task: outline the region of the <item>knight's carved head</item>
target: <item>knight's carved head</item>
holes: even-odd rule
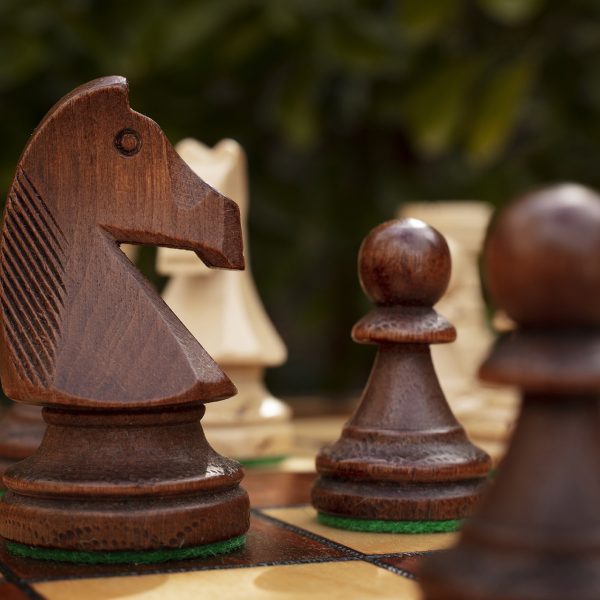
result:
[[[83,406],[113,406],[122,403],[177,403],[189,398],[207,400],[234,394],[234,387],[191,336],[110,241],[177,247],[195,251],[209,266],[237,269],[244,268],[239,210],[236,204],[207,185],[182,161],[155,122],[129,108],[127,81],[120,77],[106,77],[81,86],[57,103],[38,126],[21,156],[6,205],[0,244],[0,371],[5,389],[13,398],[31,402],[78,403]],[[131,349],[141,342],[149,351],[136,353],[136,362],[131,362]]]
[[[199,179],[177,154],[159,127],[155,122],[131,109],[128,100],[128,85],[123,77],[105,77],[79,87],[56,104],[37,128],[22,156],[19,167],[31,181],[68,237],[97,226],[107,231],[118,241],[182,247],[194,250],[211,266],[234,268],[243,268],[242,248],[237,236],[226,234],[240,229],[238,206]],[[51,160],[44,160],[40,153],[48,155]]]

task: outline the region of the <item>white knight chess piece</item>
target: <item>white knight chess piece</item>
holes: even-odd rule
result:
[[[240,206],[246,262],[246,271],[217,271],[206,267],[193,253],[175,249],[159,248],[156,270],[171,277],[163,293],[164,300],[235,384],[239,393],[227,402],[208,404],[202,423],[208,440],[218,452],[244,460],[271,459],[286,455],[291,447],[291,409],[270,394],[263,382],[265,368],[282,364],[287,358],[286,348],[265,311],[254,284],[248,258],[248,236],[247,232],[248,190],[245,153],[237,142],[226,138],[211,148],[193,139],[184,139],[176,147],[177,152],[203,180]]]

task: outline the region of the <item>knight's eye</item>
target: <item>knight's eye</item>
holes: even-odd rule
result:
[[[137,132],[133,129],[125,128],[117,133],[114,139],[114,145],[119,152],[125,156],[132,156],[140,151],[142,143],[141,138]]]

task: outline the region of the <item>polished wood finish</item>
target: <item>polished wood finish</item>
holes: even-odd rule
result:
[[[494,338],[488,323],[486,304],[481,292],[481,280],[479,262],[485,236],[492,214],[492,207],[488,203],[479,201],[430,201],[415,203],[402,203],[400,216],[421,219],[436,229],[446,238],[452,258],[452,272],[448,287],[444,295],[436,305],[436,310],[450,320],[459,333],[454,344],[436,344],[431,349],[434,366],[443,391],[454,414],[466,431],[470,439],[491,455],[494,464],[498,463],[502,457],[513,429],[519,404],[518,392],[510,388],[481,382],[477,376],[480,364],[485,357]]]
[[[0,478],[8,466],[33,454],[40,444],[47,426],[42,418],[40,407],[20,404],[14,404],[6,410],[0,419]],[[0,480],[0,489],[4,488]]]
[[[7,568],[24,582],[94,577],[99,578],[110,576],[138,574],[143,575],[155,572],[178,572],[214,569],[228,567],[234,582],[238,576],[234,568],[245,568],[267,563],[276,564],[302,563],[334,559],[347,556],[343,550],[325,540],[320,540],[301,531],[293,530],[282,523],[269,519],[262,511],[269,507],[296,506],[308,502],[311,484],[315,477],[315,473],[297,473],[255,470],[249,470],[244,478],[244,487],[248,490],[253,508],[245,546],[232,553],[203,558],[155,564],[144,564],[92,565],[42,561],[10,555],[0,540],[0,566]]]
[[[244,533],[249,525],[248,496],[238,485],[243,475],[239,464],[216,454],[206,442],[199,421],[207,403],[235,394],[235,387],[121,252],[120,243],[163,245],[196,251],[208,266],[232,269],[244,268],[238,206],[200,180],[175,152],[156,123],[129,108],[127,82],[121,77],[106,77],[75,89],[51,110],[33,134],[20,159],[5,210],[0,250],[1,374],[6,395],[17,401],[42,406],[48,431],[37,453],[7,470],[4,479],[8,489],[0,516],[0,535],[20,543],[71,550],[137,550],[191,546],[214,542]]]
[[[359,276],[364,292],[377,306],[355,325],[351,335],[355,341],[379,346],[371,374],[359,406],[336,443],[323,449],[317,457],[317,469],[321,476],[313,487],[312,502],[319,511],[358,518],[393,520],[441,520],[461,518],[469,515],[484,485],[490,466],[490,458],[470,442],[448,406],[433,367],[429,344],[453,342],[456,334],[453,326],[431,308],[445,291],[450,275],[450,255],[445,239],[435,230],[415,218],[386,222],[374,229],[363,242],[359,255]]]
[[[297,598],[339,597],[339,583],[320,570],[334,562],[347,569],[349,586],[346,590],[348,598],[382,597],[417,598],[417,593],[404,595],[404,586],[417,587],[406,577],[414,578],[416,567],[415,560],[422,554],[409,549],[414,536],[378,536],[382,544],[371,543],[367,552],[361,550],[365,534],[321,528],[315,533],[313,511],[307,506],[292,506],[297,495],[308,497],[311,482],[303,475],[271,471],[267,477],[272,483],[268,493],[274,496],[276,506],[287,508],[273,510],[257,507],[255,501],[245,547],[230,554],[158,564],[80,565],[23,558],[9,554],[0,542],[0,566],[20,588],[29,591],[28,598],[37,597],[31,587],[47,598],[102,599],[118,596],[129,598],[150,593],[163,600],[194,597],[204,594],[211,598],[232,597],[228,590],[234,589],[234,598],[287,596]],[[260,486],[266,473],[249,470],[243,482],[251,490]],[[370,577],[356,577],[356,567],[368,561],[373,567]],[[222,579],[222,588],[211,586],[207,595],[205,585],[214,575]],[[268,574],[257,577],[253,574],[261,564]],[[381,576],[389,583],[382,589]],[[298,520],[299,513],[305,513],[307,518]],[[339,533],[349,535],[340,539]],[[183,589],[177,584],[185,581]],[[147,577],[153,574],[163,577]],[[416,536],[420,541],[425,536]]]
[[[514,202],[497,218],[485,248],[486,279],[494,300],[520,327],[500,338],[479,372],[484,380],[520,386],[522,393],[522,407],[512,442],[490,491],[476,516],[466,524],[457,547],[433,557],[423,566],[424,595],[431,600],[565,600],[590,600],[600,598],[600,389],[600,268],[600,195],[577,185],[561,185],[532,193]]]

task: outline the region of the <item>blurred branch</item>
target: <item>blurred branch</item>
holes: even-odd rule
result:
[[[0,5],[0,109],[1,113],[0,182],[7,191],[19,155],[30,133],[53,103],[75,86],[99,76],[118,72],[130,78],[132,106],[156,119],[174,142],[189,135],[211,144],[228,135],[239,140],[248,151],[252,191],[251,238],[254,273],[268,309],[291,349],[289,364],[271,374],[274,389],[285,392],[338,391],[363,385],[372,354],[349,341],[349,329],[367,308],[355,276],[356,253],[362,237],[377,223],[392,217],[398,204],[407,199],[480,198],[499,204],[526,187],[562,178],[600,187],[600,174],[596,166],[600,142],[600,3],[590,0],[561,3],[544,0],[402,0],[147,0],[143,3],[114,0],[1,0]],[[142,268],[154,278],[149,253]]]

